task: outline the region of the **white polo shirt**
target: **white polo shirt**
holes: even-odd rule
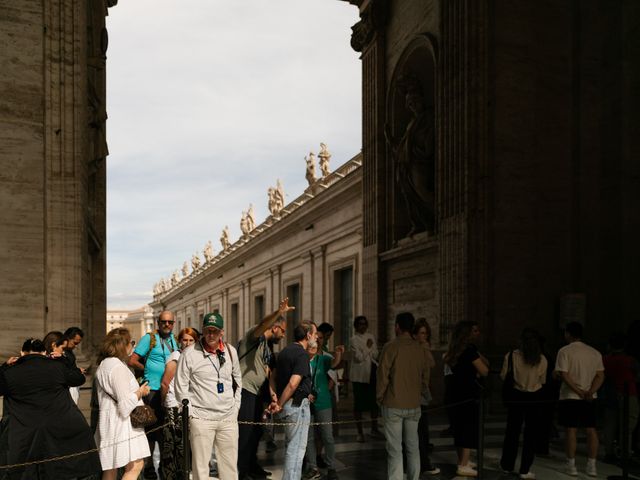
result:
[[[561,372],[567,372],[573,381],[580,389],[585,390],[589,389],[597,372],[604,371],[604,367],[601,354],[595,349],[580,341],[575,341],[560,349],[557,356],[555,370]],[[561,386],[559,400],[580,400],[580,398],[564,381]],[[594,393],[593,397],[596,398],[597,394]]]

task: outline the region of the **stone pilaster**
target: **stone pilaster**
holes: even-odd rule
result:
[[[306,319],[315,320],[312,316],[313,311],[312,307],[314,294],[314,284],[313,273],[314,269],[313,260],[313,255],[309,252],[304,252],[302,256],[303,264],[303,273],[301,289],[301,307],[302,315],[301,320]]]
[[[313,301],[311,314],[314,321],[319,325],[327,320],[326,316],[329,312],[325,312],[326,291],[324,278],[326,269],[325,262],[325,247],[323,246],[312,251],[311,254],[313,258]]]
[[[489,65],[488,51],[489,3],[464,0],[441,2],[441,53],[438,69],[438,90],[436,112],[440,127],[438,131],[437,206],[440,246],[441,317],[440,322],[441,341],[446,341],[449,327],[460,320],[486,320],[488,316],[487,305],[489,283],[487,276],[488,245],[489,185],[488,145],[489,131],[487,78]]]
[[[388,230],[385,200],[387,193],[386,160],[384,130],[386,83],[385,68],[385,50],[386,46],[384,32],[388,14],[388,2],[384,0],[372,0],[361,7],[360,15],[361,19],[353,28],[351,44],[356,51],[362,52],[362,98],[363,126],[362,130],[363,160],[363,307],[362,314],[366,315],[372,328],[379,336],[384,330],[386,311],[383,292],[384,278],[379,260],[379,254],[386,249]]]

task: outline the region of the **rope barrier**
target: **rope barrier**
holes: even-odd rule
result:
[[[112,443],[101,447],[66,455],[16,464],[10,465],[0,465],[0,470],[5,470],[58,461],[98,452],[102,449],[112,447],[119,444],[124,443],[160,430],[172,424],[171,422],[167,422],[162,425],[156,427],[144,433],[133,436],[127,439]],[[297,422],[275,421],[251,421],[231,419],[218,419],[213,421],[224,423],[235,423],[239,425],[266,426],[284,426],[297,425]],[[443,410],[459,406],[477,402],[481,399],[476,398],[472,398],[448,404],[427,408],[426,411],[431,412]],[[304,425],[312,426],[333,425],[342,425],[355,424],[363,420],[349,419],[344,420],[321,422],[304,422]],[[514,401],[505,402],[505,405],[516,404],[544,404],[557,403],[559,400],[541,400],[537,401]],[[188,418],[198,418],[192,416]]]
[[[25,467],[32,465],[47,463],[58,461],[98,452],[103,448],[112,447],[119,444],[131,441],[133,439],[141,437],[162,429],[170,424],[169,422],[165,423],[165,424],[155,427],[147,432],[142,433],[123,440],[106,445],[100,448],[96,448],[80,452],[65,455],[57,457],[54,457],[22,463],[9,465],[0,465],[0,470]]]
[[[133,436],[127,439],[116,442],[97,448],[71,454],[28,462],[16,464],[0,466],[0,470],[5,470],[64,460],[97,452],[104,448],[108,448],[123,443],[128,442],[136,438],[147,435],[171,425],[171,422],[167,422],[162,425],[156,427],[144,433]],[[217,422],[224,423],[236,423],[240,425],[267,426],[292,426],[297,424],[297,422],[274,421],[259,421],[261,422],[223,419],[218,419]],[[310,426],[333,425],[346,425],[361,422],[361,420],[349,419],[351,420],[344,420],[321,422],[304,422],[304,425]],[[429,411],[436,411],[473,402],[475,402],[475,399],[471,399],[427,409]]]

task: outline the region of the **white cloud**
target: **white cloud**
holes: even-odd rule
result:
[[[165,0],[123,1],[109,11],[108,90],[108,132],[110,153],[108,163],[108,308],[137,307],[150,300],[150,288],[161,276],[168,276],[211,238],[218,250],[218,239],[224,224],[230,227],[232,240],[238,237],[240,212],[253,202],[258,222],[267,217],[266,190],[280,177],[291,200],[306,187],[304,157],[311,149],[317,153],[321,140],[330,146],[333,167],[348,160],[361,149],[360,60],[349,44],[350,26],[357,21],[357,9],[345,2],[322,0],[188,0],[179,3]]]

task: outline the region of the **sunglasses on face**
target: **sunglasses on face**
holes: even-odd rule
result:
[[[175,322],[176,321],[170,320],[159,320],[159,324],[173,325]]]

